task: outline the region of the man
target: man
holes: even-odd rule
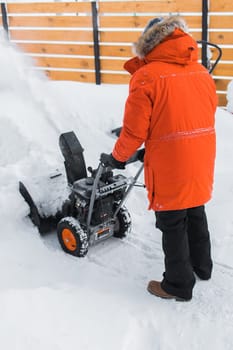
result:
[[[213,182],[215,155],[215,136],[214,121],[217,102],[215,85],[209,73],[198,61],[198,53],[197,44],[189,34],[184,20],[178,16],[171,16],[167,18],[156,18],[150,21],[138,41],[133,45],[137,56],[126,62],[125,67],[132,75],[129,88],[129,94],[126,103],[122,130],[111,155],[101,154],[102,163],[117,168],[124,168],[125,161],[145,142],[144,170],[146,187],[148,191],[149,209],[155,210],[156,220],[156,225],[162,232],[162,241],[165,258],[165,270],[162,282],[150,281],[148,287],[150,293],[163,298],[181,300],[190,300],[195,282],[195,274],[201,279],[207,280],[211,277],[212,267],[210,240],[204,205],[211,197]]]

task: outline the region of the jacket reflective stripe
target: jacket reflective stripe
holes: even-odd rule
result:
[[[208,127],[210,128],[204,128],[196,129],[188,131],[183,131],[169,134],[152,140],[147,140],[150,141],[167,141],[177,139],[194,137],[202,135],[207,135],[215,133],[215,129],[212,127]]]

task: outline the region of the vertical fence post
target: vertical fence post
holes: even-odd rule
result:
[[[208,0],[202,0],[202,41],[208,41]],[[208,65],[207,48],[207,45],[203,43],[202,44],[202,65],[206,67],[207,69]]]
[[[9,39],[8,26],[7,14],[6,7],[5,3],[1,3],[2,20],[4,30],[5,30],[8,40]]]
[[[96,84],[99,85],[101,84],[100,62],[100,58],[99,41],[98,21],[98,19],[97,6],[96,1],[93,1],[91,2],[92,6],[92,18],[93,34],[94,48],[95,66],[95,74]]]

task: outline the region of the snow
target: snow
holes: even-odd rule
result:
[[[126,204],[132,216],[133,227],[130,235],[123,240],[113,238],[90,248],[86,257],[79,259],[64,253],[57,240],[56,232],[42,237],[28,218],[28,206],[18,191],[18,182],[23,181],[32,187],[36,178],[42,181],[37,194],[42,201],[50,198],[52,190],[44,187],[42,179],[54,172],[64,172],[63,159],[58,144],[59,135],[63,132],[74,130],[85,150],[86,164],[97,168],[100,152],[111,152],[115,139],[110,130],[121,125],[123,108],[128,89],[126,85],[95,85],[72,82],[61,82],[49,81],[43,75],[32,70],[33,63],[2,39],[0,45],[0,121],[1,125],[0,150],[0,219],[1,223],[0,266],[0,345],[3,350],[61,350],[68,349],[91,350],[169,350],[186,349],[233,350],[233,301],[232,297],[233,279],[233,172],[232,152],[233,146],[233,119],[231,113],[219,108],[216,114],[217,152],[214,198],[206,205],[211,235],[214,264],[213,278],[209,281],[197,281],[192,302],[182,303],[155,298],[145,290],[149,279],[161,279],[163,268],[163,255],[161,247],[161,234],[154,226],[154,213],[147,210],[148,203],[145,190],[136,186]],[[140,164],[135,163],[128,166],[124,173],[130,176],[135,174]],[[233,96],[229,94],[232,105]]]
[[[233,113],[233,80],[228,84],[227,97],[228,102],[227,105],[227,110],[232,113]]]

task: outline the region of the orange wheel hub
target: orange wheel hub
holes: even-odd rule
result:
[[[73,233],[70,229],[66,228],[67,229],[63,229],[62,234],[62,239],[66,248],[71,251],[75,251],[77,248],[77,242],[75,237]]]

